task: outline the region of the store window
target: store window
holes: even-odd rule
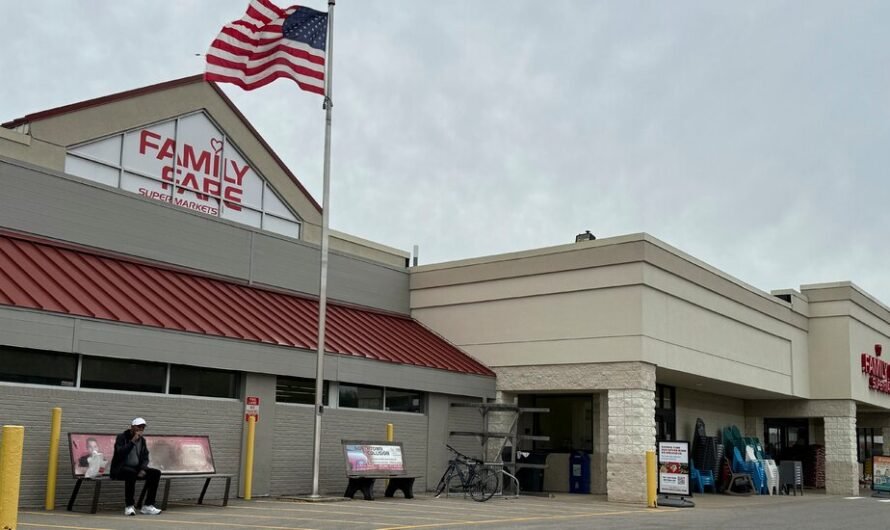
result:
[[[656,384],[655,401],[656,442],[661,441],[671,441],[676,440],[676,391],[675,387],[664,385]]]
[[[278,376],[276,386],[276,402],[315,405],[315,400],[316,384],[315,379]],[[328,406],[328,383],[326,380],[323,385],[323,404]]]
[[[883,436],[882,429],[878,428],[857,428],[857,458],[858,462],[863,463],[877,455],[883,455]]]
[[[422,413],[424,412],[424,394],[420,392],[405,390],[385,388],[385,410],[392,411]]]
[[[73,354],[50,352],[44,351],[0,346],[0,381],[74,387],[76,382],[77,366],[77,356]]]
[[[240,378],[239,372],[235,372],[179,365],[170,365],[170,382],[169,393],[224,398],[238,398]]]
[[[343,384],[342,382],[339,386],[339,403],[340,407],[349,408],[355,408],[383,410],[383,387]]]
[[[167,364],[127,360],[92,357],[86,357],[82,358],[81,387],[117,390],[164,393],[165,389],[167,368]]]

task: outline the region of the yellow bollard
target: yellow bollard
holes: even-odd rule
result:
[[[49,451],[48,473],[46,487],[45,504],[45,508],[48,512],[54,510],[55,504],[56,483],[58,463],[58,451],[60,438],[62,409],[59,407],[52,408],[51,433]]]
[[[18,505],[21,474],[21,467],[23,451],[24,426],[7,426],[2,427],[2,446],[0,446],[0,528],[14,530],[17,526]]]
[[[394,438],[394,426],[391,422],[386,425],[386,441],[392,442]],[[385,482],[385,487],[389,487],[389,481],[388,478]]]
[[[647,506],[650,508],[657,508],[657,480],[656,455],[654,450],[648,450],[646,453],[646,464],[647,486]]]
[[[248,419],[248,427],[245,470],[244,483],[244,500],[251,500],[252,496],[252,482],[254,455],[255,426],[256,416],[251,415]]]

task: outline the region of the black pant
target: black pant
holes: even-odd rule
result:
[[[135,487],[139,470],[127,467],[122,467],[115,476],[116,480],[125,480],[125,498],[126,506],[135,506]],[[158,486],[161,473],[158,469],[146,468],[144,478],[146,482],[146,497],[143,505],[155,505]]]

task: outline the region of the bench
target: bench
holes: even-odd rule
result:
[[[164,483],[163,495],[159,508],[166,509],[170,490],[170,481],[178,479],[204,479],[204,484],[197,502],[202,504],[211,480],[217,478],[225,478],[225,488],[222,506],[227,506],[230,489],[232,474],[222,474],[216,472],[208,436],[170,435],[145,435],[145,440],[149,450],[149,466],[161,470],[161,479]],[[82,484],[86,481],[95,483],[90,513],[96,513],[101,489],[103,482],[111,480],[109,473],[117,434],[97,433],[68,433],[70,459],[72,468],[72,475],[76,482],[67,506],[67,511],[72,511]],[[105,465],[96,471],[99,473],[91,477],[86,476],[89,466],[89,456],[96,451],[105,458]],[[144,485],[136,506],[141,506],[146,494]]]
[[[389,481],[385,491],[385,497],[393,497],[396,491],[401,490],[406,499],[414,499],[413,488],[414,482],[417,476],[406,475],[403,447],[402,442],[341,440],[346,466],[346,474],[349,481],[343,497],[352,498],[357,491],[361,491],[365,500],[374,500],[373,493],[374,482],[378,479],[385,479]]]

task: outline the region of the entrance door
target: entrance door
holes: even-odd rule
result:
[[[765,444],[766,453],[779,461],[790,452],[794,452],[800,448],[809,445],[809,420],[796,418],[792,419],[774,418],[768,418],[764,420]]]

